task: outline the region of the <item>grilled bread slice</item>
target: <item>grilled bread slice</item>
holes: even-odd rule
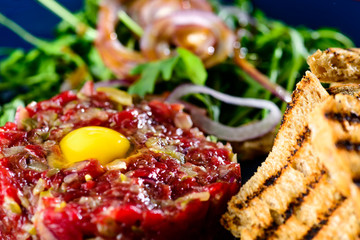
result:
[[[319,107],[315,110],[311,117],[310,123],[314,129],[318,129],[316,133],[321,133],[323,138],[320,142],[314,141],[315,145],[313,145],[318,147],[319,143],[328,149],[319,152],[331,152],[336,155],[342,164],[346,166],[347,170],[354,181],[360,180],[360,101],[355,97],[348,95],[339,94],[329,98]]]
[[[341,191],[341,193],[345,198],[347,195],[348,206],[344,212],[340,211],[338,219],[333,219],[328,225],[329,227],[331,223],[334,227],[323,228],[318,236],[328,236],[324,239],[335,238],[336,235],[338,239],[360,239],[360,192],[358,187],[355,183],[359,178],[360,156],[360,151],[356,149],[360,144],[360,101],[355,97],[347,95],[339,94],[329,98],[311,113],[309,123],[309,127],[312,132],[311,138],[314,151],[318,153],[320,161],[329,171],[331,178],[331,184]],[[344,232],[345,228],[348,231]],[[344,216],[344,218],[339,217]]]
[[[222,219],[222,224],[233,233],[234,236],[244,239],[253,239],[267,237],[266,233],[268,228],[276,229],[273,226],[281,225],[281,218],[286,219],[283,216],[289,208],[290,204],[296,201],[302,194],[306,192],[306,186],[315,178],[312,173],[313,168],[318,169],[317,163],[308,161],[315,166],[310,166],[300,157],[296,158],[294,157],[299,149],[311,155],[311,152],[301,148],[303,144],[308,146],[309,136],[309,130],[307,126],[306,118],[310,113],[314,107],[323,101],[328,97],[328,93],[321,85],[316,77],[308,71],[301,81],[297,85],[297,89],[293,92],[292,101],[289,105],[283,118],[282,124],[275,140],[273,148],[266,160],[258,169],[257,173],[242,187],[240,191],[229,203],[228,211]]]
[[[322,82],[332,83],[336,82],[349,83],[360,83],[360,49],[355,48],[351,49],[330,48],[322,52],[319,50],[309,57],[307,61],[310,67],[311,72],[315,74],[319,79]]]
[[[358,201],[359,191],[352,181],[348,163],[344,163],[338,155],[339,161],[330,162],[326,161],[329,153],[319,154],[320,149],[314,148],[314,130],[316,134],[316,141],[321,142],[318,126],[309,125],[308,119],[313,109],[318,109],[329,96],[320,84],[317,78],[309,72],[298,85],[293,95],[293,101],[289,106],[283,119],[282,125],[276,138],[272,152],[253,177],[243,187],[237,196],[233,197],[229,204],[228,211],[222,218],[222,224],[233,233],[233,235],[242,239],[356,239],[360,229]],[[327,145],[331,146],[331,140]]]

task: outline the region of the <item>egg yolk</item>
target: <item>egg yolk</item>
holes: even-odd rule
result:
[[[71,132],[64,137],[60,142],[60,147],[63,155],[66,162],[65,164],[69,164],[89,159],[96,159],[103,165],[108,163],[116,159],[121,158],[125,156],[130,147],[130,143],[125,136],[118,132],[114,130],[108,128],[95,126],[90,126],[77,129]]]

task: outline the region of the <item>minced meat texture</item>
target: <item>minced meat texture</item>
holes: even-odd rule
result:
[[[219,216],[224,212],[227,202],[240,188],[240,166],[236,162],[230,146],[208,140],[197,128],[192,127],[180,104],[169,104],[159,100],[145,101],[129,106],[124,106],[111,100],[104,92],[95,91],[89,82],[79,94],[71,91],[64,92],[49,100],[30,104],[25,108],[19,108],[15,123],[8,123],[0,129],[1,158],[0,163],[0,229],[1,239],[57,239],[61,240],[100,239],[187,239],[204,237],[204,233],[218,223]],[[117,160],[106,165],[101,165],[95,158],[78,162],[64,168],[54,167],[53,160],[61,161],[62,154],[59,145],[62,138],[71,131],[86,126],[100,126],[113,129],[124,135],[130,142],[131,148],[124,161]],[[186,118],[186,124],[180,124]]]

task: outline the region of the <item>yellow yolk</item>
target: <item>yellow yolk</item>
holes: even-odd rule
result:
[[[121,158],[125,156],[130,147],[130,144],[126,137],[120,133],[114,130],[108,128],[95,126],[90,126],[77,129],[71,132],[64,137],[60,142],[60,147],[63,155],[66,162],[65,165],[89,159],[96,159],[103,165],[108,163],[116,159]]]

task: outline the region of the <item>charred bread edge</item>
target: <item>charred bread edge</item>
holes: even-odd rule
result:
[[[245,207],[251,205],[251,201],[261,194],[266,188],[274,183],[281,175],[283,170],[288,165],[288,160],[301,146],[304,138],[301,133],[307,133],[306,122],[303,120],[317,104],[327,98],[328,94],[319,81],[312,73],[306,71],[306,76],[303,77],[302,81],[297,84],[297,89],[293,92],[292,101],[289,105],[283,118],[281,126],[276,138],[273,149],[264,163],[258,169],[257,173],[245,184],[237,195],[233,197],[228,206],[229,212],[224,215],[221,221],[226,228],[232,231],[235,236],[240,236],[236,229],[230,229],[230,222],[234,220],[236,221],[236,212]]]

